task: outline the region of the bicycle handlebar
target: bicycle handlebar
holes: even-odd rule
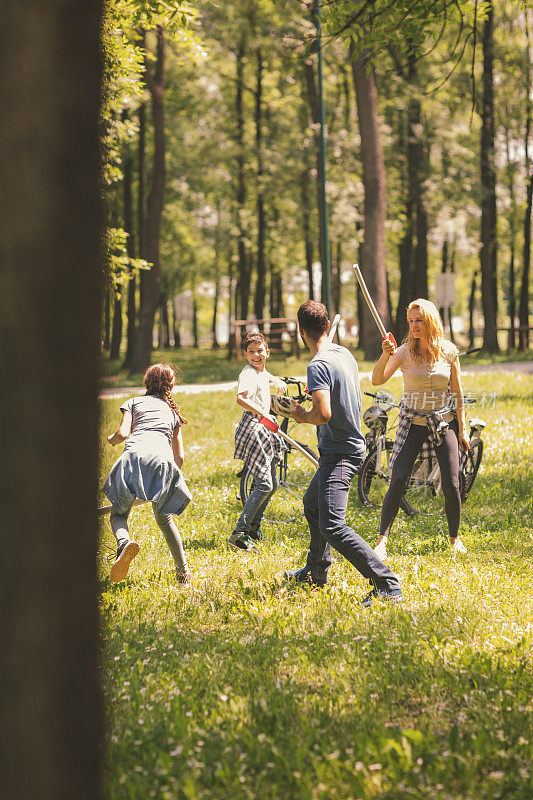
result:
[[[305,391],[306,383],[296,378],[285,376],[281,378],[286,384],[291,385],[297,386],[298,390],[298,397],[297,399],[301,402],[305,400],[310,399],[310,395]]]

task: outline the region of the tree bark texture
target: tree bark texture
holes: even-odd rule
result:
[[[308,277],[308,298],[314,301],[313,262],[314,244],[312,235],[311,224],[312,217],[311,194],[311,182],[310,175],[311,171],[309,147],[304,143],[301,153],[300,194],[301,200],[300,204],[302,225],[302,236],[304,244],[304,250],[305,264]],[[307,103],[302,102],[300,106],[299,117],[302,139],[306,138],[309,119],[309,115]]]
[[[527,195],[526,208],[524,218],[524,239],[523,266],[520,299],[519,310],[519,323],[521,328],[519,336],[519,346],[520,350],[527,350],[529,347],[529,331],[526,329],[529,324],[529,284],[531,252],[531,226],[533,191],[533,171],[530,166],[530,172],[527,187]]]
[[[406,309],[409,303],[417,297],[428,298],[427,265],[427,243],[428,227],[425,196],[425,183],[429,170],[428,154],[423,134],[421,101],[417,95],[417,62],[414,52],[408,58],[408,67],[406,72],[400,69],[400,73],[406,82],[409,95],[407,111],[407,143],[401,129],[400,138],[400,147],[406,151],[406,219],[404,235],[399,248],[400,284],[398,305],[396,315],[396,331],[399,342],[407,332]]]
[[[524,218],[524,239],[522,276],[519,306],[519,324],[522,329],[519,334],[519,347],[521,351],[529,349],[529,290],[531,247],[531,225],[533,198],[533,170],[529,152],[529,140],[531,128],[532,107],[531,94],[531,53],[530,40],[529,13],[526,8],[525,15],[525,26],[527,39],[526,56],[526,83],[527,113],[524,146],[525,144],[525,155],[526,175],[528,176],[525,213]]]
[[[132,175],[133,169],[131,153],[128,147],[125,154],[123,164],[123,225],[128,235],[126,246],[128,255],[131,259],[135,258],[135,239],[133,225],[132,182]],[[131,274],[128,281],[127,302],[126,352],[124,363],[125,368],[130,368],[133,353],[136,319],[136,282],[135,275]]]
[[[378,123],[376,86],[372,68],[367,75],[368,54],[363,53],[356,59],[352,59],[352,71],[356,95],[361,141],[361,155],[363,166],[364,200],[364,214],[365,226],[361,270],[373,300],[386,328],[390,327],[387,298],[385,255],[386,183],[385,170]],[[371,314],[365,311],[362,322],[364,334],[365,358],[372,360],[381,355],[381,338]]]
[[[497,325],[497,228],[495,154],[494,129],[494,107],[493,62],[494,51],[493,34],[493,2],[488,5],[483,37],[483,96],[481,142],[481,189],[482,193],[481,206],[481,244],[480,257],[482,304],[484,319],[484,329],[483,348],[488,352],[498,352]]]
[[[109,355],[110,359],[118,359],[120,356],[120,349],[122,338],[123,323],[122,316],[122,306],[121,295],[115,296],[113,308],[113,316],[112,331]]]
[[[3,626],[2,655],[0,662],[0,709],[3,731],[0,759],[2,797],[29,800],[95,800],[101,796],[101,757],[102,715],[98,676],[97,605],[97,522],[96,511],[98,452],[98,356],[100,332],[99,284],[105,263],[101,249],[103,215],[100,201],[99,120],[102,65],[99,38],[103,3],[54,0],[47,2],[7,0],[3,5],[0,38],[0,104],[7,112],[0,127],[0,183],[0,336],[4,374],[9,384],[0,395],[3,425],[1,462],[3,539],[0,590]]]
[[[475,298],[476,290],[476,285],[477,273],[474,273],[472,278],[469,299],[469,350],[475,346],[474,323]]]
[[[236,294],[236,307],[238,299],[239,307],[236,312],[243,320],[248,318],[251,274],[249,270],[244,216],[246,212],[245,154],[243,94],[244,90],[244,63],[246,51],[246,42],[243,36],[240,40],[236,56],[236,115],[237,127],[236,134],[237,156],[237,173],[236,177],[237,185],[236,195],[238,224],[238,270]]]
[[[257,64],[257,81],[255,103],[255,117],[257,164],[257,267],[254,312],[257,319],[263,319],[266,290],[265,241],[266,235],[266,225],[264,203],[264,188],[263,183],[264,179],[263,158],[263,122],[262,107],[263,77],[263,58],[261,49],[258,49],[256,54]]]
[[[165,154],[164,106],[165,35],[162,27],[158,27],[156,34],[157,38],[155,69],[145,57],[145,78],[151,98],[153,125],[153,154],[152,185],[147,201],[146,223],[144,227],[145,241],[145,258],[153,265],[149,271],[142,271],[140,280],[141,288],[139,319],[132,362],[132,372],[142,372],[150,363],[153,340],[153,331],[155,314],[160,298],[160,233],[164,198],[166,171]]]
[[[316,156],[316,198],[318,214],[319,230],[318,244],[320,264],[323,272],[325,263],[324,244],[324,216],[321,196],[322,174],[322,164],[320,154],[320,118],[318,93],[316,84],[313,61],[310,59],[306,59],[305,67],[306,91],[311,122],[314,134],[314,140]],[[322,287],[324,283],[324,279],[322,279]]]

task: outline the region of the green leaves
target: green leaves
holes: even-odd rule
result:
[[[120,296],[122,287],[129,279],[129,278],[138,274],[140,270],[150,270],[152,265],[148,262],[142,259],[130,258],[127,252],[127,245],[128,233],[124,229],[108,227],[105,234],[105,245],[108,267],[108,274],[116,293]]]

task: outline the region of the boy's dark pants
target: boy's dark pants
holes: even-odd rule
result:
[[[389,591],[400,588],[398,579],[385,565],[363,538],[346,524],[346,511],[351,480],[357,474],[362,462],[362,457],[342,456],[321,456],[318,468],[304,496],[304,512],[309,525],[311,539],[307,562],[313,581],[319,584],[324,584],[331,561],[331,545],[343,556],[376,588]]]

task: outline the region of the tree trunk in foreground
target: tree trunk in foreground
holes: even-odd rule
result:
[[[356,95],[361,139],[361,153],[365,199],[364,210],[365,224],[361,271],[373,300],[387,330],[390,329],[387,295],[385,257],[386,181],[383,155],[379,133],[377,107],[377,95],[373,69],[367,75],[368,55],[364,53],[351,62]],[[381,355],[381,337],[372,316],[366,310],[363,319],[365,358],[372,361]]]
[[[99,283],[104,263],[101,250],[102,216],[99,181],[99,113],[101,70],[99,33],[103,3],[60,0],[17,2],[4,2],[0,42],[0,105],[9,110],[0,127],[1,176],[0,211],[0,327],[4,376],[9,376],[9,385],[0,395],[0,408],[3,421],[1,471],[3,528],[0,597],[3,624],[2,657],[0,661],[0,704],[3,730],[0,770],[3,797],[23,800],[96,800],[101,797],[101,699],[98,685],[97,602],[96,598],[98,422]]]

